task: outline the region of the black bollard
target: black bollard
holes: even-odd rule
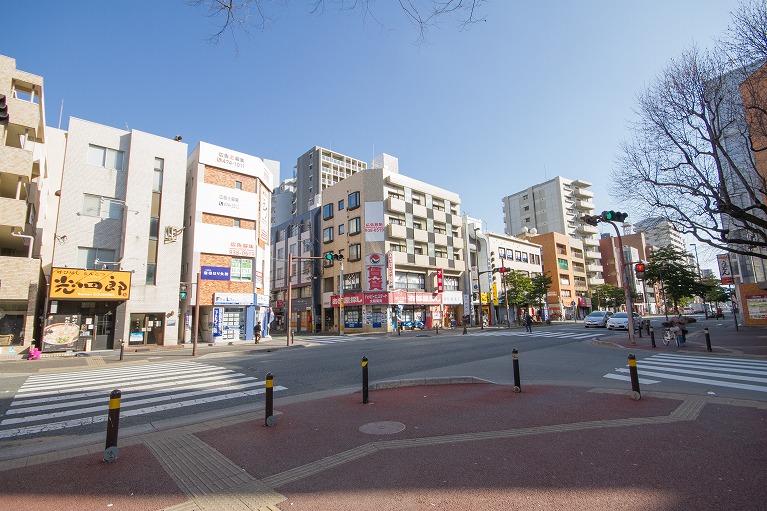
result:
[[[273,414],[273,376],[271,372],[267,372],[265,380],[265,426],[272,426],[276,424],[276,420]]]
[[[119,360],[122,361],[124,357],[124,352],[125,346],[124,342],[121,342],[120,345],[120,351]]]
[[[120,390],[114,389],[110,395],[105,448],[103,459],[107,462],[112,463],[117,459],[118,455],[117,441],[118,437],[121,394]]]
[[[368,393],[368,361],[367,357],[362,356],[362,384],[363,404],[369,404]]]
[[[707,349],[708,352],[712,352],[709,330],[708,328],[704,328],[704,331]]]
[[[654,330],[650,330],[650,332],[651,344],[653,348],[656,348]]]
[[[466,335],[467,333],[467,327],[466,323],[464,323],[463,328],[462,335]]]
[[[649,320],[645,320],[646,332],[649,335],[651,332],[650,324],[650,320],[648,319]]]
[[[519,369],[518,350],[516,349],[512,349],[513,367],[514,391],[518,393],[521,392],[520,375]]]
[[[632,389],[632,399],[637,400],[641,399],[641,395],[639,385],[638,374],[636,364],[636,360],[635,355],[629,353],[628,358],[628,362],[630,374]]]
[[[641,338],[643,337],[643,330],[641,326],[641,324],[638,329],[640,339]]]

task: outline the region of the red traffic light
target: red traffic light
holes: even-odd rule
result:
[[[644,263],[637,263],[635,267],[636,271],[640,272],[645,271],[645,267]]]

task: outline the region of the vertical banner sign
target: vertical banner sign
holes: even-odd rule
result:
[[[383,254],[377,253],[371,253],[366,257],[365,266],[365,291],[386,291],[386,283],[384,279],[385,260]]]
[[[498,298],[497,284],[493,281],[492,288],[492,299],[494,307],[499,305]]]
[[[436,271],[437,288],[437,292],[439,293],[443,293],[443,270],[439,267]]]
[[[265,186],[261,186],[260,203],[259,233],[259,240],[266,244],[270,243],[269,242],[270,218],[269,220],[271,206],[269,198],[269,193]]]
[[[731,269],[730,263],[729,254],[718,254],[717,257],[721,279],[721,283],[725,285],[730,285],[734,284],[734,280]]]
[[[395,264],[392,251],[387,252],[387,288],[393,291],[395,279]]]
[[[375,202],[365,202],[365,216],[364,223],[365,241],[369,242],[374,241],[384,241],[384,217],[383,202],[379,201]]]

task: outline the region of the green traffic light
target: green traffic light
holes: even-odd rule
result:
[[[328,253],[325,255],[325,259],[329,261],[335,260],[334,259],[335,257],[333,253]]]

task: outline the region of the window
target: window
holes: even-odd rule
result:
[[[334,238],[333,235],[333,227],[328,227],[323,230],[323,242],[326,243],[332,242]]]
[[[425,275],[423,274],[406,272],[396,272],[394,285],[395,289],[425,289]]]
[[[347,200],[349,210],[352,210],[357,208],[360,207],[360,192],[353,192],[348,195],[348,202]]]
[[[444,276],[443,279],[443,289],[446,291],[459,291],[459,281],[458,277]]]
[[[506,258],[506,249],[501,247],[498,248],[499,256],[502,259]]]
[[[435,249],[435,257],[442,258],[447,258],[447,251],[439,249]]]
[[[398,244],[391,244],[390,247],[389,247],[392,252],[404,252],[406,251],[405,246]]]
[[[242,182],[240,181],[235,181],[235,189],[240,190],[242,190]]]
[[[560,284],[565,285],[569,285],[570,283],[570,281],[569,276],[565,275],[560,275]]]
[[[415,246],[414,249],[414,254],[419,255],[423,255],[424,251],[423,247],[421,246]]]
[[[78,247],[77,267],[88,269],[115,269],[119,266],[115,258],[115,250],[89,247]],[[95,262],[98,258],[99,262],[98,267]]]
[[[86,216],[115,219],[120,219],[122,214],[123,204],[114,200],[100,196],[88,194],[84,194],[82,215]]]
[[[249,258],[246,259],[242,258],[232,258],[230,269],[230,281],[241,282],[252,282],[252,274],[253,260]]]
[[[338,201],[338,210],[340,211],[344,210],[344,207],[345,201],[342,199]]]
[[[571,290],[570,290],[565,289],[561,290],[561,296],[564,298],[569,298],[572,296],[571,291]]]
[[[339,235],[344,234],[345,230],[345,226],[344,224],[340,224],[338,227],[338,231]]]
[[[240,219],[233,219],[233,227],[239,228],[241,226]]]
[[[522,209],[525,211],[529,211],[529,206],[526,206]]]
[[[361,244],[353,244],[349,246],[349,260],[352,261],[356,261],[361,259]]]
[[[161,192],[162,190],[163,177],[164,163],[164,159],[159,158],[155,158],[155,161],[153,177],[153,192]]]
[[[521,251],[515,251],[515,260],[517,261],[521,261],[522,259],[522,255]]]
[[[441,226],[439,226],[435,224],[434,227],[434,233],[437,234],[443,234],[443,236],[447,232],[445,228]]]
[[[421,205],[422,203],[422,202],[421,198],[414,196],[413,196],[412,200],[412,204],[417,205]]]
[[[522,200],[528,200],[528,196],[526,193],[524,196],[523,194]]]
[[[395,217],[389,217],[389,220],[390,224],[395,225],[399,225],[403,226],[405,225],[405,221],[403,219]]]
[[[530,223],[531,219],[530,217],[526,217],[525,220],[526,223]]]
[[[401,200],[404,200],[404,195],[399,193],[395,191],[388,191],[388,196],[389,198],[393,198]]]
[[[421,222],[415,221],[413,223],[413,228],[416,229],[420,230],[422,229],[422,225]]]
[[[356,290],[361,289],[361,275],[360,271],[355,273],[344,274],[344,290]]]
[[[87,163],[90,165],[117,170],[123,170],[124,157],[124,153],[125,152],[94,145],[89,145],[87,157]]]
[[[564,259],[559,258],[557,259],[558,267],[561,269],[567,270],[568,268],[568,261]]]
[[[349,220],[348,224],[349,230],[348,235],[358,235],[361,231],[361,221],[360,217],[356,217]]]
[[[327,204],[323,206],[323,219],[326,220],[333,218],[333,204],[331,203],[332,204]]]

